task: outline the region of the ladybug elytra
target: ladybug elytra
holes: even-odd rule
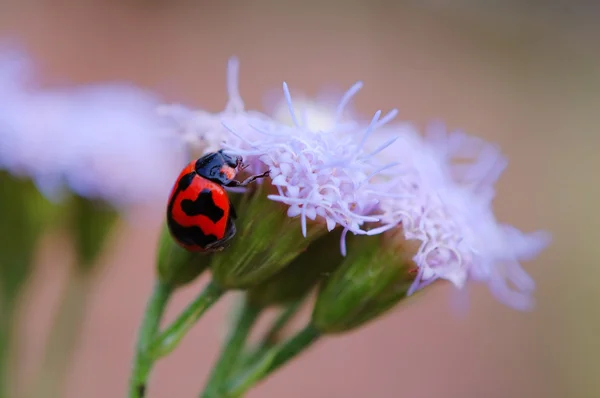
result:
[[[190,251],[205,252],[222,251],[227,242],[233,238],[236,232],[234,221],[237,216],[224,187],[243,187],[256,180],[268,176],[269,172],[252,176],[241,182],[234,179],[238,172],[244,169],[241,156],[226,154],[221,150],[217,152],[209,153],[190,163],[185,167],[179,176],[172,190],[167,207],[167,224],[172,236],[178,244]]]

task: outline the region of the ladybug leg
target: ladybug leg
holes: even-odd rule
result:
[[[263,178],[269,176],[270,171],[267,171],[259,175],[256,175],[252,176],[241,182],[234,180],[229,181],[225,186],[230,187],[243,187],[258,179]]]
[[[270,172],[269,170],[261,174],[253,176],[250,177],[240,183],[240,186],[245,186],[254,181],[261,178],[265,178],[269,176]]]

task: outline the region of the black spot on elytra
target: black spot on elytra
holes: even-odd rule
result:
[[[195,171],[187,174],[181,178],[180,179],[178,183],[177,190],[179,191],[183,191],[187,189],[191,184],[196,175]]]
[[[195,200],[185,199],[181,201],[181,208],[185,214],[192,217],[193,216],[203,215],[209,218],[214,223],[216,223],[222,219],[225,213],[224,210],[216,205],[213,199],[213,192],[208,189],[203,189]]]
[[[137,386],[138,394],[138,396],[142,398],[145,397],[146,388],[145,384],[141,384]]]
[[[197,226],[186,227],[179,224],[171,217],[171,209],[173,204],[170,203],[167,218],[167,224],[172,235],[176,240],[185,245],[192,246],[205,247],[217,241],[218,239],[214,234],[206,234]]]
[[[217,237],[212,234],[205,234],[198,226],[186,227],[182,226],[175,222],[172,218],[168,218],[168,226],[173,236],[182,244],[190,246],[195,246],[204,248],[218,241]]]

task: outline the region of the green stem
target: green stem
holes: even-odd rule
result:
[[[149,353],[155,360],[168,354],[174,350],[185,335],[195,324],[198,320],[226,291],[212,280],[199,295],[180,315],[171,325],[154,340],[150,348]]]
[[[296,356],[310,347],[321,337],[321,334],[311,323],[292,338],[266,352],[264,356],[238,377],[228,386],[225,397],[230,398],[235,398],[240,397],[244,394],[257,383],[267,377]]]
[[[63,389],[68,375],[72,357],[79,341],[80,333],[85,318],[89,295],[93,279],[93,274],[79,269],[73,269],[70,273],[60,299],[59,305],[53,321],[53,325],[45,345],[45,350],[38,375],[33,384],[32,397],[44,396],[50,398],[59,398],[63,396]]]
[[[296,315],[302,306],[304,300],[299,300],[290,304],[281,311],[278,315],[273,324],[265,336],[261,341],[259,346],[259,350],[263,350],[271,347],[280,341],[281,337],[281,333],[288,324],[291,319]]]
[[[243,306],[239,311],[235,320],[230,330],[230,333],[222,348],[221,353],[213,369],[206,386],[205,390],[201,396],[203,398],[214,398],[221,397],[227,380],[232,373],[243,352],[248,337],[253,327],[261,312],[261,309],[253,306],[245,302]]]
[[[13,347],[13,337],[15,328],[16,314],[15,308],[16,304],[13,300],[2,298],[0,304],[2,308],[0,315],[0,398],[7,398],[11,396],[10,382],[13,378],[11,372],[10,359],[11,361],[11,351]]]
[[[242,363],[243,367],[248,366],[262,357],[267,351],[278,343],[281,339],[283,330],[302,307],[304,300],[298,300],[288,305],[282,309],[265,335],[261,340],[256,348],[246,355]]]
[[[154,361],[148,354],[148,349],[159,328],[161,319],[169,299],[174,291],[172,287],[157,281],[147,304],[143,320],[139,330],[139,334],[130,382],[129,395],[130,398],[141,398],[145,396],[146,383]]]

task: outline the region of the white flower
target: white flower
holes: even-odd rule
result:
[[[0,62],[0,82],[9,80],[17,83],[8,89],[4,86],[0,88],[0,167],[13,173],[31,177],[42,191],[52,198],[58,199],[67,189],[85,197],[107,201],[118,207],[144,202],[166,201],[171,186],[182,162],[181,146],[168,135],[155,111],[158,101],[153,95],[129,85],[121,84],[102,84],[50,90],[25,87],[25,83],[12,78],[20,72],[20,68],[14,68],[16,57],[24,57],[18,53],[5,53]]]

